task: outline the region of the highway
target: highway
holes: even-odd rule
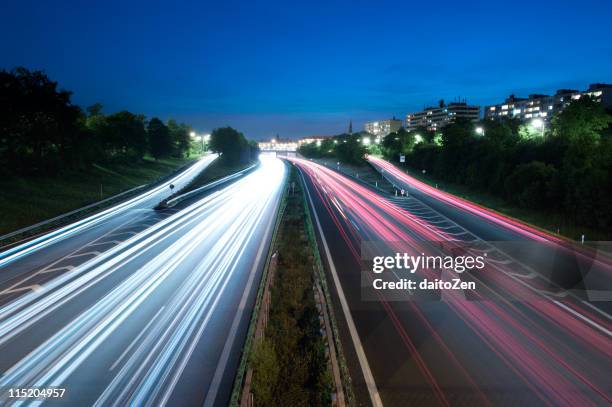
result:
[[[428,190],[419,188],[383,162],[374,162],[394,184],[410,190],[409,197],[382,196],[379,192],[324,166],[302,159],[291,159],[303,175],[322,254],[334,293],[334,306],[357,398],[363,404],[394,406],[415,405],[534,405],[609,405],[612,401],[612,382],[608,379],[612,356],[612,319],[605,308],[610,302],[587,300],[573,283],[567,291],[558,280],[568,249],[544,234],[508,220],[459,208]],[[455,249],[488,256],[486,270],[462,275],[463,279],[476,282],[478,290],[440,290],[424,295],[414,291],[386,293],[371,289],[373,274],[364,264],[362,249],[372,242],[392,253],[447,254]],[[610,268],[607,260],[579,251],[572,258],[580,265],[587,262],[593,276],[589,283],[602,282],[604,288],[610,287]],[[451,270],[417,270],[418,278],[449,279],[457,275]],[[548,254],[539,250],[552,244],[561,246],[553,267],[540,268]],[[396,281],[405,276],[398,272],[385,272],[388,279]],[[594,293],[605,299],[606,290]]]
[[[239,359],[261,270],[264,263],[285,178],[285,166],[279,159],[263,157],[258,168],[228,186],[217,188],[203,198],[186,201],[175,208],[158,213],[150,209],[161,199],[155,192],[147,194],[22,246],[2,255],[0,295],[0,388],[4,393],[0,404],[12,404],[6,397],[6,390],[12,388],[66,388],[64,400],[46,400],[50,404],[82,406],[87,405],[226,405]],[[179,188],[214,159],[208,157],[171,182]],[[21,400],[36,404],[37,400]],[[169,186],[161,185],[160,192]]]

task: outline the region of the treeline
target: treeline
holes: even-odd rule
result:
[[[84,111],[71,102],[71,92],[58,89],[57,82],[51,81],[44,72],[17,68],[10,71],[0,70],[0,173],[7,175],[17,174],[22,175],[41,173],[51,175],[66,169],[81,169],[96,163],[117,160],[129,162],[142,159],[147,153],[157,159],[168,157],[182,157],[188,154],[190,145],[189,127],[172,120],[164,123],[157,118],[147,120],[144,115],[124,111],[107,115],[103,114],[101,104],[95,104]]]
[[[257,159],[260,152],[257,142],[247,140],[242,133],[230,127],[224,127],[213,130],[209,143],[208,148],[212,151],[220,154],[220,160],[229,165],[246,164]]]
[[[552,118],[549,128],[534,128],[528,124],[522,125],[517,120],[508,120],[504,122],[488,121],[476,123],[460,121],[448,125],[435,135],[424,130],[400,134],[401,145],[387,143],[388,138],[396,141],[397,134],[386,136],[382,151],[386,157],[396,163],[400,154],[406,154],[406,164],[419,171],[424,170],[438,179],[466,186],[504,198],[518,207],[559,213],[579,224],[606,231],[612,230],[612,145],[611,129],[612,116],[605,111],[601,104],[585,96],[573,102],[557,116]]]
[[[301,145],[298,149],[298,152],[305,157],[312,158],[334,157],[343,162],[351,164],[357,164],[363,162],[363,158],[367,151],[366,146],[364,143],[364,138],[369,139],[369,134],[365,133],[343,134],[328,138],[318,141]]]
[[[605,231],[612,231],[612,115],[605,111],[602,105],[589,97],[583,97],[575,101],[554,117],[546,127],[534,128],[531,123],[522,124],[516,119],[509,119],[503,122],[488,120],[476,123],[458,120],[435,133],[423,128],[408,132],[403,128],[380,139],[365,133],[336,136],[322,141],[301,146],[299,152],[309,158],[334,157],[341,161],[353,163],[363,162],[365,153],[380,154],[399,166],[400,156],[405,156],[405,165],[432,175],[439,180],[462,185],[500,197],[518,207],[558,213],[573,223]]]

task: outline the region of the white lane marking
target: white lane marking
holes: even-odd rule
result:
[[[244,313],[247,299],[251,290],[257,268],[261,260],[263,253],[263,249],[270,238],[270,234],[273,223],[270,221],[258,250],[256,258],[250,271],[249,278],[233,321],[228,335],[228,339],[225,344],[212,380],[203,405],[206,407],[213,406],[219,389],[223,373],[225,372],[231,349],[235,340],[239,323]]]
[[[38,292],[44,291],[41,285],[35,284],[34,285],[26,286],[21,287],[3,291],[2,294],[9,294],[22,291],[28,291],[30,290]]]
[[[488,242],[472,232],[467,233],[474,237],[476,241],[481,241],[487,245],[493,247],[493,250],[498,252],[503,256],[507,257],[510,261],[524,268],[531,273],[525,275],[510,272],[500,269],[493,264],[493,266],[519,283],[528,289],[536,293],[541,295],[545,298],[552,300],[553,304],[571,313],[608,336],[612,337],[612,332],[586,316],[575,311],[556,300],[554,300],[550,297],[559,297],[559,293],[548,293],[533,287],[524,281],[525,278],[532,279],[534,274],[546,279],[545,277],[538,273],[532,268],[521,262],[496,246],[493,246]],[[464,227],[460,226],[449,218],[441,214],[423,201],[418,200],[421,205],[429,209],[434,213],[454,224],[461,230],[468,231]],[[565,292],[564,297],[570,296],[573,299],[577,299],[586,304],[594,310],[605,316],[609,316],[605,311],[601,310],[596,306],[578,298],[570,292]],[[429,196],[425,191],[420,191],[425,195]],[[498,260],[491,263],[499,263],[502,261]]]
[[[588,302],[583,300],[582,299],[582,303],[583,303],[591,308],[605,317],[610,320],[611,318],[612,320],[612,316],[607,313],[604,311],[594,306]]]
[[[104,241],[90,244],[89,246],[91,247],[99,245],[107,245],[109,244],[116,245],[121,243],[121,241],[116,240],[113,240],[109,241]]]
[[[163,310],[166,306],[162,306],[146,325],[139,334],[129,345],[119,357],[113,364],[108,371],[112,371],[135,345],[145,333],[149,327]]]
[[[4,290],[0,291],[0,296],[17,291],[22,291],[22,289],[18,287],[39,275],[65,268],[71,271],[75,267],[71,265],[58,268],[53,268],[64,260],[71,258],[81,250],[98,241],[108,236],[120,228],[131,222],[133,220],[129,220],[122,223],[108,232],[88,243],[78,248],[66,255],[54,261],[36,272],[27,276],[13,284]]]
[[[38,272],[41,274],[44,274],[59,271],[64,271],[62,270],[69,271],[74,270],[75,266],[70,265],[68,266],[54,268],[44,269]]]
[[[552,301],[559,306],[587,323],[592,326],[596,328],[610,337],[612,337],[612,332],[597,323],[568,307],[564,304],[560,302],[555,300],[556,301]]]
[[[322,242],[334,283],[349,330],[352,341],[356,351],[359,362],[367,387],[373,407],[382,407],[383,405],[372,373],[366,356],[349,309],[348,303],[345,296],[337,274],[325,236],[316,211],[308,187],[305,188],[312,210]],[[299,172],[306,187],[306,182],[301,171]]]
[[[80,257],[88,256],[92,256],[96,257],[100,255],[101,253],[98,251],[93,251],[89,252],[80,253],[67,257],[69,259]]]

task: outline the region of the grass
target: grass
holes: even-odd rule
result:
[[[247,168],[258,162],[256,160],[245,163],[228,163],[221,157],[212,162],[207,168],[206,171],[201,172],[197,177],[193,179],[191,183],[182,190],[175,193],[178,194],[176,195],[185,193],[237,172]]]
[[[0,179],[0,211],[3,215],[0,219],[0,234],[4,234],[65,213],[138,186],[154,182],[193,160],[194,157],[180,159],[173,158],[156,161],[151,158],[146,158],[137,163],[129,163],[97,164],[86,170],[76,171],[66,171],[60,175],[52,177],[45,176],[29,177],[7,177]]]
[[[377,186],[379,189],[388,193],[393,193],[394,191],[393,185],[381,176],[374,168],[364,161],[361,165],[341,163],[339,167],[337,165],[337,159],[333,158],[321,158],[313,160],[316,162],[332,169],[338,169],[343,173],[357,178],[361,181],[371,185],[372,186]]]
[[[463,185],[450,183],[438,180],[429,175],[425,175],[415,170],[408,168],[403,168],[413,177],[432,186],[438,186],[439,189],[482,206],[554,234],[568,238],[572,240],[580,240],[583,233],[586,239],[591,241],[604,240],[610,240],[612,237],[609,232],[594,229],[590,227],[578,224],[574,222],[565,215],[559,212],[537,210],[517,207],[500,197],[484,192],[478,191]]]
[[[332,380],[325,352],[325,339],[320,335],[319,312],[316,306],[313,289],[314,275],[314,257],[309,245],[309,239],[306,227],[306,215],[303,203],[303,192],[295,168],[291,167],[289,182],[295,182],[295,190],[286,196],[286,207],[281,219],[275,244],[279,254],[278,267],[272,284],[270,309],[268,322],[263,339],[255,344],[250,361],[253,368],[252,390],[255,397],[255,405],[276,406],[321,405],[331,405]]]

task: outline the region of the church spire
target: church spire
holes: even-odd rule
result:
[[[352,135],[352,120],[350,120],[349,123],[348,131],[349,135]]]

